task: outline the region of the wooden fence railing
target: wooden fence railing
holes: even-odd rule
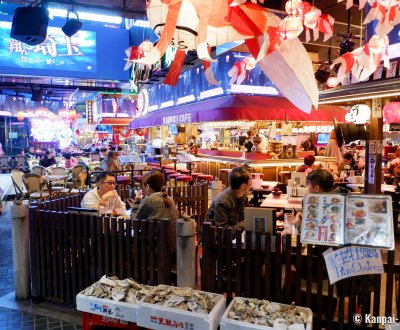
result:
[[[294,247],[289,235],[282,238],[280,234],[273,238],[270,234],[262,235],[258,232],[252,236],[250,232],[246,232],[245,241],[242,243],[242,231],[236,232],[233,236],[231,229],[216,228],[209,223],[204,223],[202,231],[201,290],[226,294],[228,302],[235,296],[252,297],[290,304],[293,302],[297,305],[311,308],[314,314],[313,329],[363,329],[368,328],[379,329],[379,323],[365,324],[365,317],[360,325],[356,325],[353,320],[353,315],[358,314],[376,316],[400,316],[399,285],[400,266],[395,264],[395,251],[385,252],[385,273],[377,275],[367,275],[348,278],[331,285],[329,283],[322,254],[329,247],[308,245],[304,250],[298,236]]]
[[[46,210],[56,211],[63,212],[67,211],[68,206],[69,207],[80,207],[81,203],[81,201],[86,192],[81,192],[80,194],[74,195],[69,196],[45,201],[32,204],[36,206],[41,209]]]
[[[39,300],[43,299],[61,303],[74,304],[76,294],[99,279],[103,275],[111,276],[115,275],[121,278],[131,277],[140,282],[152,285],[160,283],[169,284],[176,283],[175,279],[171,279],[171,260],[170,231],[168,221],[137,220],[103,217],[46,210],[34,206],[29,208],[29,225],[31,268],[31,285],[32,297]]]

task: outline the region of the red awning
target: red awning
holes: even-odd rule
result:
[[[130,123],[130,128],[137,128],[159,126],[173,124],[198,123],[218,121],[243,120],[255,121],[260,120],[279,120],[298,121],[321,122],[328,122],[332,123],[332,117],[335,117],[339,122],[343,122],[347,110],[343,107],[331,105],[320,105],[318,110],[314,110],[308,115],[297,108],[285,98],[277,97],[256,96],[244,95],[229,95],[213,99],[177,107],[171,109],[152,112],[145,115],[144,117],[135,119]]]
[[[101,123],[103,125],[115,125],[128,126],[132,120],[131,118],[122,118],[108,117],[104,117],[106,118],[102,118]]]

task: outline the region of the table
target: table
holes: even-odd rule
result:
[[[395,192],[396,186],[392,185],[382,184],[381,187],[381,192]],[[363,183],[361,184],[352,183],[348,183],[346,184],[348,188],[357,188],[364,189],[364,185]]]
[[[301,211],[302,209],[302,198],[298,198],[293,200],[295,202],[289,202],[288,197],[288,195],[283,194],[279,197],[275,197],[271,194],[269,194],[265,200],[261,203],[260,207],[271,208],[276,208],[280,209],[289,210],[295,209],[297,211]]]
[[[51,189],[55,188],[53,186],[52,188],[52,183],[56,181],[61,181],[58,183],[65,183],[65,181],[68,177],[68,175],[62,175],[58,174],[60,175],[48,175],[42,176],[49,182],[50,188]],[[64,187],[60,187],[60,190],[66,188]]]
[[[266,195],[270,194],[275,187],[280,183],[276,181],[262,181],[261,187],[257,188],[253,188],[252,186],[251,190],[253,193],[254,201],[254,205],[256,206],[260,206],[260,200],[262,200],[264,195]]]

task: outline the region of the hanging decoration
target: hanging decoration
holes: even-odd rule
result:
[[[71,122],[76,122],[76,120],[77,114],[75,109],[73,109],[69,111],[69,114]]]
[[[187,0],[166,1],[160,0],[153,0],[147,3],[147,13],[150,25],[160,38],[149,54],[132,62],[151,65],[159,61],[170,45],[183,51],[196,50],[199,58],[209,63],[213,61],[210,57],[208,47],[213,47],[221,44],[244,39],[257,63],[274,84],[292,103],[305,112],[310,113],[313,106],[317,107],[319,94],[310,58],[303,45],[297,38],[284,40],[279,32],[280,18],[261,5],[252,2],[236,1],[230,3],[224,0],[205,0],[201,1]],[[314,29],[319,29],[324,26],[319,18]],[[293,3],[304,6],[303,1],[293,1]],[[204,65],[205,69],[210,70],[210,65]],[[292,36],[292,32],[290,31],[284,34]],[[213,78],[213,74],[208,74],[207,78]],[[288,19],[284,23],[294,23]],[[214,77],[213,84],[218,83]],[[302,15],[306,14],[303,9]],[[293,8],[291,12],[297,9]]]
[[[310,30],[313,30],[314,41],[318,39],[321,32],[324,36],[324,41],[328,40],[333,34],[333,30],[334,18],[331,16],[326,14],[322,14],[321,10],[307,2],[299,0],[288,0],[285,5],[285,11],[287,12],[288,16],[281,22],[278,30],[283,39],[290,39],[298,37],[302,32],[305,26],[306,30],[306,42],[309,42],[311,38],[310,34]]]
[[[362,81],[368,78],[378,67],[382,60],[383,60],[385,68],[390,68],[388,53],[389,40],[387,36],[381,38],[377,35],[374,35],[367,44],[363,47],[358,48],[351,52],[346,53],[337,59],[332,63],[331,70],[336,64],[340,65],[337,76],[338,81],[343,81],[346,75],[351,72],[358,81]]]
[[[20,109],[17,113],[17,119],[20,123],[21,122],[24,120],[24,112],[21,110]]]
[[[230,85],[234,84],[236,81],[236,84],[240,84],[245,80],[247,75],[247,71],[248,71],[252,70],[255,66],[256,64],[256,60],[252,57],[247,57],[242,60],[237,62],[227,73],[229,77],[231,77],[229,84]]]

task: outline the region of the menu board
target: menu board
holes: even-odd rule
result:
[[[329,245],[337,246],[344,245],[357,245],[370,246],[388,249],[394,249],[394,243],[392,201],[390,195],[350,195],[346,196],[338,194],[309,194],[304,197],[303,216],[301,235],[301,243]]]

